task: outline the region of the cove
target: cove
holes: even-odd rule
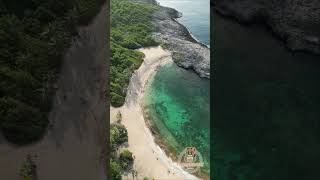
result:
[[[145,106],[150,116],[150,120],[158,130],[161,137],[167,145],[173,148],[175,152],[179,154],[184,148],[192,146],[196,148],[201,153],[205,163],[204,172],[210,173],[210,85],[210,80],[201,78],[191,70],[186,70],[177,66],[174,62],[165,66],[158,71],[150,85],[146,93],[145,100]],[[209,45],[210,41],[210,17],[209,0],[203,0],[195,1],[189,0],[183,1],[159,0],[160,5],[170,7],[182,12],[182,17],[178,19],[180,23],[187,27],[192,35],[203,44]]]
[[[199,76],[192,72],[178,67],[173,63],[167,65],[159,70],[155,76],[148,90],[145,100],[145,104],[153,123],[157,128],[161,136],[168,145],[174,148],[174,150],[178,153],[186,147],[196,147],[203,157],[206,165],[205,170],[209,172],[210,146],[210,103],[209,99],[210,95],[210,86],[208,80],[200,78]]]

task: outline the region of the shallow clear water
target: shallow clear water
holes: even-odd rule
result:
[[[186,70],[177,66],[173,63],[165,66],[158,71],[146,95],[145,102],[146,108],[150,115],[152,121],[159,131],[162,138],[172,147],[178,152],[189,146],[196,147],[203,157],[205,165],[204,171],[209,172],[210,158],[210,81],[206,79],[201,78],[192,71]],[[210,17],[209,0],[200,0],[196,1],[188,0],[157,0],[161,5],[173,8],[183,13],[182,18],[177,19],[188,28],[195,38],[205,44],[209,45],[210,41]]]
[[[183,16],[177,20],[187,27],[196,38],[197,39],[201,42],[207,45],[210,45],[210,0],[157,0],[160,4],[160,5],[173,8],[177,10],[183,14]]]
[[[210,111],[209,113],[210,105],[210,91],[209,80],[199,78],[199,76],[192,72],[178,67],[174,64],[169,64],[156,73],[154,80],[148,90],[145,101],[148,111],[154,123],[160,132],[160,134],[168,144],[174,147],[174,148],[178,153],[186,147],[192,146],[197,148],[201,153],[204,159],[206,165],[206,169],[208,171],[210,155],[209,151],[210,133]]]

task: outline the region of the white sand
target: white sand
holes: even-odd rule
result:
[[[196,177],[183,170],[179,165],[168,158],[162,149],[154,142],[154,138],[151,133],[145,122],[142,111],[142,105],[144,93],[146,87],[156,73],[157,69],[168,63],[172,63],[172,60],[170,52],[163,50],[160,46],[156,47],[143,49],[139,50],[145,54],[145,58],[143,63],[138,70],[137,69],[131,78],[127,93],[125,104],[119,108],[110,107],[110,116],[111,122],[115,121],[116,114],[120,111],[122,115],[122,123],[127,128],[129,137],[128,148],[133,154],[135,156],[134,165],[134,169],[138,171],[138,179],[143,179],[143,177],[153,178],[157,180],[178,180],[197,179]],[[130,173],[128,176],[124,176],[123,179],[132,179],[132,175]]]

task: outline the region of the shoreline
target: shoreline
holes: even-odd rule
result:
[[[210,50],[211,48],[206,45],[195,38],[188,28],[177,20],[182,17],[181,13],[177,10],[173,8],[169,7],[162,6],[159,2],[154,0],[159,8],[155,13],[153,18],[153,22],[155,27],[155,31],[153,33],[154,38],[160,42],[166,45],[166,49],[172,52],[179,54],[178,58],[174,56],[173,59],[176,65],[185,69],[190,69],[197,74],[202,78],[210,79]]]
[[[175,22],[185,33],[184,32],[179,34],[179,39],[189,41],[187,42],[197,44],[209,50],[209,67],[210,65],[210,52],[211,50],[210,45],[211,44],[207,45],[203,43],[193,35],[190,29],[181,22],[179,20],[183,15],[183,13],[182,13],[176,9],[168,6],[165,6],[161,5],[161,3],[156,0],[154,0],[156,3],[160,8],[169,9],[175,12],[174,13],[168,13],[170,17],[171,21]],[[153,124],[152,119],[146,110],[145,104],[143,107],[142,105],[143,111],[143,113],[146,124],[152,133],[153,136],[157,145],[164,151],[167,156],[175,161],[177,161],[178,157],[178,152],[169,144],[166,141],[160,134],[158,128]],[[203,76],[192,67],[186,67],[182,65],[174,60],[173,59],[173,63],[178,66],[177,67],[193,71],[189,73],[195,73],[201,78],[210,80],[210,73],[209,76]],[[203,179],[210,179],[210,173],[209,173],[201,171],[193,175]],[[173,49],[168,49],[171,53],[176,51]],[[146,89],[148,90],[148,86]],[[167,28],[170,29],[170,27]]]
[[[261,2],[256,2],[249,0],[245,0],[243,1],[223,1],[213,2],[211,5],[211,10],[219,15],[237,22],[243,25],[258,25],[266,28],[273,37],[281,41],[286,48],[293,53],[300,52],[319,55],[320,51],[319,47],[320,43],[320,37],[314,27],[305,27],[300,22],[307,18],[311,24],[315,24],[317,16],[312,16],[309,14],[314,14],[318,12],[309,7],[319,7],[320,3],[310,1],[309,6],[302,6],[308,4],[301,3],[300,5],[288,2],[283,5],[277,3],[265,1]],[[271,5],[275,7],[277,6],[280,8],[267,8]],[[295,21],[294,25],[288,23]],[[286,10],[282,7],[287,7],[287,12]],[[298,12],[300,16],[297,16]]]
[[[182,16],[177,18],[173,18],[174,21],[181,26],[183,26],[187,31],[189,35],[194,42],[199,44],[209,49],[210,49],[210,45],[206,45],[206,44],[202,42],[194,36],[188,27],[184,25],[180,22],[179,21],[178,19],[182,17]],[[170,8],[172,7],[167,7]]]
[[[166,8],[171,9],[177,12],[178,16],[177,14],[176,17],[171,17],[173,21],[174,21],[180,26],[186,29],[187,33],[187,35],[185,37],[191,40],[191,42],[197,43],[205,47],[210,49],[210,45],[206,45],[206,44],[202,42],[193,35],[191,31],[188,27],[178,20],[179,19],[182,17],[183,17],[183,13],[182,13],[176,9],[171,7],[162,5],[156,0],[154,1],[156,2],[158,6]]]
[[[155,142],[164,152],[167,157],[172,159],[174,162],[178,161],[179,155],[177,151],[173,146],[166,142],[165,138],[161,137],[161,135],[158,128],[153,122],[152,118],[150,117],[148,112],[146,111],[146,107],[144,106],[142,107],[143,111],[143,115],[145,120],[146,125],[149,129],[151,132]],[[191,174],[201,179],[205,180],[209,180],[210,178],[210,173],[209,173],[201,171],[194,174]]]
[[[110,115],[111,123],[115,121],[115,114],[120,111],[123,118],[121,122],[127,129],[128,133],[128,149],[134,154],[135,158],[133,167],[139,172],[138,180],[145,177],[159,179],[173,179],[177,180],[194,179],[199,179],[185,171],[175,162],[166,153],[156,142],[156,138],[153,134],[152,129],[148,127],[147,122],[144,116],[143,101],[146,91],[158,69],[169,63],[173,63],[170,51],[163,50],[160,46],[153,47],[138,49],[146,55],[143,62],[139,69],[135,71],[130,80],[127,93],[125,104],[118,108],[110,107],[111,111]],[[123,179],[130,179],[130,176],[123,176]]]
[[[138,171],[139,175],[138,179],[145,177],[159,179],[173,179],[177,180],[194,179],[210,179],[209,173],[201,172],[194,175],[185,171],[175,162],[178,158],[178,153],[174,150],[170,144],[166,143],[164,138],[162,138],[154,125],[152,125],[152,119],[147,118],[144,99],[145,95],[158,69],[169,63],[173,63],[179,67],[187,70],[191,70],[201,78],[210,79],[210,47],[197,39],[186,26],[178,21],[182,14],[173,8],[161,6],[157,1],[142,0],[137,2],[143,2],[148,4],[156,3],[160,8],[154,15],[153,22],[156,26],[160,27],[160,31],[154,31],[153,35],[156,39],[165,44],[170,46],[164,50],[159,46],[138,49],[146,54],[142,65],[131,76],[124,105],[118,108],[111,107],[110,115],[111,123],[115,121],[117,112],[121,112],[123,120],[120,122],[128,129],[128,149],[134,154],[135,158],[133,168]],[[154,54],[147,51],[157,49],[168,54],[170,61],[162,62],[167,57],[156,57],[161,60],[154,65],[147,63],[149,67],[149,72],[143,72],[148,58]],[[173,52],[177,52],[184,55],[184,62],[178,62],[171,57]],[[139,149],[139,145],[134,143],[145,143],[145,146]],[[139,125],[129,122],[130,119],[134,119]],[[136,139],[131,139],[138,137],[145,142],[140,142]],[[147,152],[140,152],[152,149],[152,154]],[[123,179],[131,179],[127,176],[123,176]],[[174,46],[179,45],[178,48]],[[158,159],[162,161],[160,163]],[[152,175],[151,177],[147,175]]]

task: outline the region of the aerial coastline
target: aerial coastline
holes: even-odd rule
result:
[[[152,6],[156,6],[156,10],[152,16],[152,23],[154,27],[152,33],[152,37],[156,39],[160,46],[147,47],[139,49],[145,56],[143,61],[139,68],[134,71],[130,79],[129,85],[126,89],[126,94],[124,104],[118,107],[114,107],[110,104],[110,123],[120,123],[126,127],[128,134],[128,142],[125,148],[132,152],[134,157],[133,167],[138,173],[138,179],[146,177],[148,178],[163,179],[198,179],[198,178],[182,169],[176,162],[172,161],[177,159],[175,152],[168,150],[171,148],[161,141],[161,137],[157,135],[156,128],[152,127],[152,124],[144,107],[144,97],[148,90],[148,87],[159,69],[167,64],[174,63],[183,68],[192,70],[201,77],[206,79],[210,78],[210,49],[204,44],[195,39],[187,28],[177,21],[177,18],[181,17],[181,13],[174,9],[160,6],[156,1],[140,0],[135,2]],[[127,173],[122,174],[122,179],[130,179],[131,176]],[[121,114],[121,121],[118,122],[117,114]],[[208,176],[201,174],[201,178],[208,179]]]
[[[173,60],[177,65],[186,69],[191,69],[201,77],[210,79],[210,48],[197,40],[184,25],[181,24],[177,19],[183,15],[173,8],[159,6],[159,10],[154,13],[153,18],[153,23],[155,27],[153,34],[156,40],[160,41],[169,51],[173,52]]]
[[[122,116],[121,124],[125,126],[128,132],[128,149],[134,154],[135,158],[133,166],[139,173],[139,177],[143,178],[144,177],[159,179],[197,179],[197,178],[183,170],[177,163],[173,162],[155,142],[152,133],[146,123],[143,114],[143,101],[144,95],[148,86],[158,69],[169,63],[173,63],[170,52],[166,51],[159,46],[158,47],[144,48],[139,50],[145,54],[144,62],[140,67],[131,77],[128,89],[125,103],[122,107],[116,108],[111,107],[110,118],[113,124],[116,120],[116,115],[119,111]],[[124,176],[123,179],[130,179],[130,177]]]

